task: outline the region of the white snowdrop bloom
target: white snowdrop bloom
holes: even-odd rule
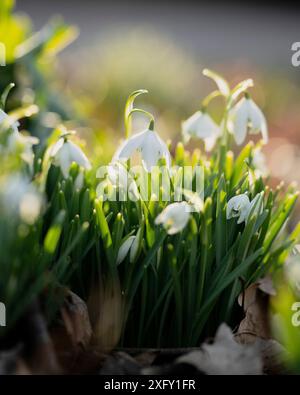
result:
[[[203,210],[204,203],[202,198],[198,193],[188,190],[184,189],[183,192],[184,195],[187,201],[190,206],[190,212],[199,212]]]
[[[130,250],[130,263],[133,263],[137,258],[139,254],[139,249],[142,239],[142,230],[140,227],[136,235],[129,236],[121,245],[119,249],[116,264],[118,265],[125,259],[129,252]]]
[[[54,164],[60,167],[64,177],[67,178],[69,173],[69,169],[72,163],[74,162],[86,169],[90,169],[91,165],[88,159],[81,149],[75,144],[68,140],[66,142],[64,138],[60,138],[51,148],[50,153],[50,157],[54,158]]]
[[[266,162],[266,158],[261,149],[255,149],[253,153],[253,160],[252,162],[255,169],[254,170],[256,175],[259,176],[267,176],[269,172],[268,169]]]
[[[0,110],[0,127],[2,127],[5,129],[6,129],[10,127],[13,131],[14,133],[18,133],[19,122],[11,120],[13,119],[1,109]]]
[[[131,246],[130,251],[130,263],[133,263],[136,259],[138,255],[139,249],[140,243],[141,245],[142,237],[142,228],[139,228],[139,229]]]
[[[263,141],[266,143],[268,142],[268,136],[267,125],[265,117],[259,107],[255,104],[253,100],[248,97],[243,97],[231,110],[229,116],[228,128],[230,133],[234,135],[235,140],[238,145],[241,145],[245,140],[248,129],[250,134],[257,134],[261,132]]]
[[[10,117],[10,116],[0,109],[0,130],[2,126],[2,131],[10,127],[12,131],[8,134],[7,141],[5,147],[6,152],[11,153],[15,152],[17,148],[21,148],[22,152],[21,155],[22,159],[26,162],[32,167],[34,156],[32,146],[39,143],[39,139],[32,136],[28,136],[21,134],[18,130],[19,122],[15,121],[15,123]]]
[[[42,206],[43,202],[42,196],[37,190],[30,182],[27,178],[19,174],[9,177],[1,186],[1,202],[3,205],[5,212],[10,213],[13,217],[17,213],[24,222],[31,224],[35,222],[41,211]]]
[[[123,142],[119,148],[116,152],[113,158],[113,162],[127,160],[133,155],[135,151],[139,151],[141,153],[143,164],[147,172],[150,172],[152,167],[157,165],[158,159],[165,158],[167,167],[169,168],[171,164],[171,157],[167,146],[164,142],[154,130],[147,129],[136,134]]]
[[[128,172],[124,165],[119,162],[114,162],[116,163],[111,163],[107,166],[107,170],[108,178],[112,185],[116,188],[118,188],[124,191],[127,191],[131,200],[137,200],[139,196],[138,188],[137,185],[129,171]]]
[[[229,219],[237,217],[238,219],[237,223],[239,224],[247,220],[249,212],[250,205],[250,201],[247,195],[245,194],[241,194],[236,196],[235,196],[230,199],[227,204],[226,215],[227,219]]]
[[[118,252],[116,264],[119,265],[126,257],[134,242],[136,238],[136,236],[129,236],[121,245]]]
[[[21,217],[25,222],[29,224],[33,224],[38,217],[40,213],[41,209],[41,204],[42,202],[40,197],[37,193],[33,192],[27,192],[21,200],[19,208]]]
[[[206,151],[211,151],[215,144],[217,139],[221,134],[220,128],[206,112],[198,111],[182,123],[182,131],[183,137],[185,142],[188,142],[192,137],[200,139],[204,141]]]
[[[107,170],[108,178],[112,185],[113,185],[120,188],[127,188],[128,182],[130,179],[130,175],[126,168],[119,162],[112,162],[107,166]]]
[[[22,134],[19,132],[13,132],[8,138],[8,147],[7,147],[9,152],[13,152],[18,148],[16,147],[20,147],[22,150],[21,156],[23,160],[31,166],[33,165],[34,155],[32,146],[35,145],[39,143],[39,139],[35,137],[31,136],[27,136]]]
[[[173,203],[169,205],[159,214],[155,220],[155,224],[157,225],[161,224],[166,230],[169,235],[175,234],[183,230],[187,224],[190,216],[190,211],[191,211],[190,207],[188,203],[184,201],[179,203]]]

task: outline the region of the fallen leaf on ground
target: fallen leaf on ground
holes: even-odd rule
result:
[[[157,368],[144,369],[142,373],[149,374],[165,374],[183,371],[192,373],[196,372],[209,375],[219,374],[222,375],[257,375],[262,374],[262,360],[259,352],[259,348],[255,345],[243,345],[236,342],[230,328],[226,324],[222,324],[219,328],[216,334],[215,339],[213,344],[203,343],[199,350],[190,352],[176,359],[173,365],[167,369],[164,366],[161,371]]]
[[[86,347],[89,343],[92,335],[92,331],[88,313],[86,305],[82,299],[74,293],[70,291],[68,291],[63,305],[61,309],[61,314],[66,331],[70,338],[70,340],[74,346],[79,346]]]
[[[245,313],[245,317],[240,324],[237,333],[237,340],[241,343],[251,343],[255,342],[257,337],[264,339],[271,339],[271,331],[269,319],[269,304],[270,296],[276,295],[274,290],[271,278],[267,277],[251,285],[239,296],[238,301],[243,308]]]

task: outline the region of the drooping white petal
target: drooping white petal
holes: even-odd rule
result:
[[[164,157],[166,161],[166,165],[169,169],[171,166],[171,155],[168,148],[167,144],[161,139],[159,135],[155,132],[156,137],[159,145],[160,145],[160,149],[163,159]]]
[[[200,111],[195,112],[192,116],[182,123],[182,131],[185,142],[188,142],[191,137],[199,138],[204,140],[205,144],[205,148],[208,152],[212,149],[215,144],[216,140],[221,134],[220,128],[207,113],[204,113]]]
[[[229,131],[233,133],[236,143],[239,145],[243,143],[246,137],[249,128],[249,133],[254,134],[261,133],[264,141],[266,144],[268,140],[268,136],[267,125],[266,120],[262,112],[256,104],[249,98],[242,98],[233,108],[230,112],[229,116],[228,127]]]
[[[253,133],[257,133],[261,132],[262,134],[263,140],[266,144],[268,142],[268,138],[267,123],[264,115],[258,106],[252,100],[248,99],[249,105],[249,119],[252,126],[251,132]]]
[[[74,162],[76,163],[87,170],[91,169],[91,165],[88,159],[82,150],[75,144],[71,141],[68,141],[64,144],[67,144],[70,152],[70,155],[71,163]]]
[[[4,208],[6,213],[9,213],[12,219],[18,215],[25,222],[29,224],[33,224],[37,218],[41,211],[43,202],[42,196],[28,178],[23,175],[17,173],[12,175],[7,179],[4,180],[4,185],[1,185],[0,201]]]
[[[40,140],[34,137],[24,135],[17,131],[16,132],[14,131],[14,132],[9,134],[7,141],[7,147],[8,152],[15,152],[16,149],[19,148],[21,149],[21,158],[32,167],[34,158],[34,155],[32,147],[33,145],[38,144],[39,141]]]
[[[137,201],[140,197],[140,196],[136,182],[133,180],[131,181],[130,181],[128,189],[128,196],[131,201]]]
[[[162,140],[155,131],[149,130],[148,129],[135,135],[124,142],[121,146],[116,152],[113,158],[112,162],[120,161],[129,159],[133,155],[136,150],[140,151],[142,158],[143,164],[147,172],[151,172],[151,167],[156,166],[159,159],[165,158],[167,166],[170,167],[171,159],[169,151],[166,144]]]
[[[245,194],[241,194],[236,196],[235,196],[228,201],[226,211],[226,215],[227,219],[229,219],[237,217],[238,219],[237,223],[239,224],[245,221],[246,221],[247,217],[249,213],[250,205],[250,201],[247,195]]]
[[[140,149],[141,145],[147,134],[148,130],[146,130],[136,134],[128,139],[124,141],[115,153],[113,157],[112,162],[126,160],[130,158],[137,149]]]
[[[205,151],[210,152],[213,148],[215,146],[216,142],[218,136],[214,135],[211,136],[206,138],[204,138]]]
[[[63,145],[64,143],[64,139],[62,138],[61,137],[58,141],[49,148],[49,153],[50,157],[55,157]]]
[[[187,138],[194,137],[204,138],[209,136],[209,129],[207,126],[207,121],[205,121],[205,115],[202,111],[198,111],[195,113],[186,120],[182,122],[182,130],[183,134],[187,136]]]
[[[128,183],[129,175],[125,167],[119,162],[113,163],[112,161],[107,167],[108,178],[112,184],[113,185],[120,188],[127,188]]]
[[[183,193],[187,201],[190,206],[190,212],[195,211],[195,212],[199,212],[203,210],[203,204],[204,206],[203,200],[198,193],[188,190],[184,189]]]
[[[190,205],[186,202],[181,202],[179,203],[173,203],[167,206],[158,216],[155,221],[155,224],[162,224],[166,230],[169,235],[175,234],[183,230],[187,224],[190,216]]]
[[[91,164],[86,156],[83,152],[77,145],[70,141],[65,141],[62,137],[50,148],[50,157],[54,157],[54,164],[60,167],[64,177],[67,178],[69,173],[69,169],[72,163],[74,162],[87,170],[91,168]]]
[[[144,140],[140,150],[141,150],[142,160],[143,160],[143,164],[147,172],[150,172],[152,167],[157,165],[158,160],[163,157],[163,151],[159,141],[158,140],[155,134],[156,133],[152,131],[148,131],[148,132],[145,139]]]
[[[67,178],[69,173],[69,169],[71,165],[72,162],[71,159],[70,151],[68,146],[67,143],[64,143],[56,155],[56,162],[59,166],[60,167],[64,177]]]
[[[267,167],[265,155],[263,153],[260,149],[255,149],[253,153],[253,163],[255,170],[254,170],[258,177],[259,176],[266,176],[268,173],[268,169]]]
[[[207,113],[204,113],[201,118],[201,123],[199,119],[196,131],[196,137],[201,138],[208,138],[212,136],[216,136],[215,137],[220,135],[220,129],[219,127]]]
[[[9,115],[5,113],[1,108],[0,111],[0,126],[6,127],[9,128],[9,127],[12,128],[14,133],[18,133],[18,130],[19,122],[15,121],[13,121]]]
[[[106,168],[107,170],[108,178],[110,182],[115,188],[119,188],[123,191],[127,191],[129,199],[133,201],[138,201],[139,196],[138,188],[134,179],[131,174],[127,170],[123,164],[119,162],[111,162]]]
[[[133,263],[137,258],[137,256],[142,237],[142,228],[139,228],[139,229],[134,239],[130,249],[130,262]]]
[[[129,236],[122,244],[119,249],[117,258],[116,263],[118,265],[125,259],[136,237],[137,236]]]
[[[244,97],[234,108],[231,112],[230,115],[231,121],[230,126],[231,124],[232,129],[229,129],[234,135],[235,140],[238,145],[241,145],[245,140],[247,133],[248,124],[249,110],[249,106],[247,101]]]

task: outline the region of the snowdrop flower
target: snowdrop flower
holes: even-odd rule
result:
[[[184,189],[183,192],[184,195],[187,201],[190,206],[190,212],[199,212],[203,210],[203,206],[204,206],[203,200],[199,195],[198,193],[188,190]]]
[[[150,124],[149,128],[139,133],[138,133],[126,140],[121,145],[115,154],[113,158],[113,162],[127,160],[133,155],[135,151],[141,152],[143,164],[147,172],[150,172],[152,167],[157,165],[158,159],[165,158],[167,167],[169,168],[171,164],[171,157],[167,146],[155,131],[152,129]]]
[[[142,230],[140,227],[136,235],[130,236],[124,241],[120,247],[118,252],[116,264],[119,265],[126,257],[130,250],[130,263],[134,262],[138,256],[139,248],[140,243],[142,239]]]
[[[129,236],[122,244],[119,249],[116,264],[118,265],[125,259],[136,237],[137,236]]]
[[[184,141],[187,142],[189,141],[191,137],[198,138],[204,140],[205,148],[206,151],[211,151],[214,146],[217,139],[220,136],[221,132],[220,128],[206,112],[198,111],[182,123],[182,130]]]
[[[89,161],[86,156],[80,148],[72,142],[68,140],[66,140],[62,137],[53,145],[50,151],[50,157],[54,158],[54,164],[60,167],[64,177],[67,178],[69,173],[69,169],[73,161],[74,162],[86,169],[90,169],[91,165]]]
[[[9,115],[4,112],[4,111],[0,109],[0,127],[3,130],[11,128],[11,130],[7,137],[7,142],[6,140],[5,148],[6,152],[11,153],[15,152],[17,148],[21,148],[22,150],[21,156],[23,160],[31,166],[33,165],[33,161],[34,157],[32,146],[38,144],[39,140],[35,137],[23,135],[18,131],[19,122],[13,122]]]
[[[243,222],[247,223],[250,217],[250,216],[257,215],[261,214],[263,210],[263,192],[261,192],[255,196],[255,197],[251,202],[246,194],[241,194],[234,197],[230,199],[227,205],[226,215],[227,219],[238,217],[237,223],[240,224]]]
[[[19,174],[9,177],[1,186],[1,194],[0,199],[4,209],[5,213],[11,213],[11,216],[15,216],[17,212],[23,221],[29,224],[33,224],[39,215],[41,211],[43,200],[41,195],[30,181],[25,177]]]
[[[1,109],[0,110],[0,126],[6,128],[4,129],[8,129],[10,127],[13,131],[14,133],[18,133],[19,122],[16,121],[14,122],[11,117],[7,114]]]
[[[229,200],[227,204],[226,215],[227,219],[229,219],[237,217],[238,219],[237,223],[240,224],[243,222],[247,220],[249,212],[250,205],[250,201],[247,195],[245,194],[242,194],[235,196]]]
[[[187,224],[190,216],[190,205],[184,201],[179,203],[173,203],[169,205],[159,214],[155,220],[156,225],[162,224],[166,230],[169,235],[175,234],[183,230]]]
[[[8,148],[9,152],[13,152],[17,147],[21,147],[22,151],[21,156],[23,160],[31,166],[33,165],[34,155],[32,146],[35,145],[39,143],[39,139],[35,137],[31,136],[22,135],[22,134],[18,132],[16,133],[14,132],[9,136],[8,141]]]
[[[107,166],[107,170],[108,178],[111,184],[116,188],[118,188],[124,191],[128,191],[129,196],[131,200],[135,201],[139,198],[139,194],[138,190],[137,185],[130,173],[119,161],[115,163],[111,163]]]
[[[264,176],[268,175],[268,169],[266,163],[266,158],[262,151],[259,149],[255,149],[253,153],[253,158],[252,162],[254,167],[254,171],[257,176]]]
[[[233,134],[236,142],[239,146],[243,143],[246,137],[248,129],[251,134],[258,134],[260,131],[264,142],[267,143],[268,139],[268,135],[267,126],[266,120],[262,112],[259,108],[248,95],[247,95],[238,102],[231,110],[229,115],[229,119],[228,126],[229,132]]]

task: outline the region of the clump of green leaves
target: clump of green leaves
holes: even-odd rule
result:
[[[239,316],[237,297],[248,286],[267,273],[274,273],[281,268],[290,250],[298,239],[299,227],[290,235],[281,237],[298,195],[292,186],[285,191],[269,188],[263,170],[257,164],[257,154],[262,144],[247,143],[236,155],[231,150],[235,142],[243,145],[247,132],[262,133],[265,143],[267,139],[266,122],[261,112],[249,96],[248,90],[253,81],[246,80],[231,89],[223,78],[206,69],[205,74],[216,82],[217,90],[205,98],[199,111],[182,124],[184,139],[194,138],[204,140],[205,150],[197,149],[190,154],[181,142],[176,146],[174,155],[170,156],[169,149],[154,130],[154,117],[146,111],[134,107],[134,100],[142,91],[133,92],[125,108],[126,140],[116,153],[105,174],[100,174],[90,164],[71,132],[61,129],[56,130],[48,142],[48,148],[34,158],[31,178],[44,196],[45,204],[38,217],[31,225],[34,236],[31,246],[25,238],[21,247],[26,249],[31,265],[28,271],[21,264],[20,251],[10,249],[0,264],[0,270],[13,278],[19,289],[25,289],[24,278],[40,280],[47,285],[46,310],[49,321],[54,317],[59,305],[56,294],[57,285],[68,286],[88,302],[95,329],[105,325],[120,335],[117,340],[121,346],[166,347],[195,346],[206,336],[212,336],[220,323],[225,321],[234,327],[238,322]],[[221,95],[225,101],[223,121],[218,125],[208,116],[208,106],[213,99]],[[138,111],[151,119],[148,128],[139,134],[131,136],[130,118]],[[169,196],[165,198],[166,184],[162,184],[155,194],[144,194],[143,186],[150,185],[153,179],[167,181]],[[117,177],[130,173],[130,188],[124,192],[124,185],[115,181],[115,166],[122,170]],[[132,156],[136,149],[140,150],[144,164],[139,173],[132,173],[134,162]],[[9,277],[4,277],[5,298],[14,304],[20,297],[17,293],[7,294]],[[189,175],[189,187],[184,186],[181,201],[177,202],[184,175]],[[204,184],[201,193],[197,190],[198,168]],[[90,302],[96,291],[100,294],[99,303],[93,303],[93,312]],[[104,303],[116,310],[116,314],[105,314]],[[8,262],[12,255],[18,263],[14,272]],[[13,232],[13,243],[21,242],[20,233]],[[41,293],[41,288],[34,292],[28,287],[27,292],[33,297]],[[161,165],[158,172],[152,171],[153,161]],[[111,294],[117,295],[113,302]],[[246,96],[239,101],[241,94]]]

